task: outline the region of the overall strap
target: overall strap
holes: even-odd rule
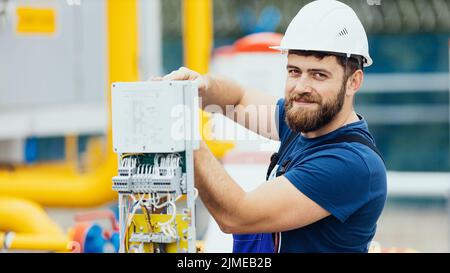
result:
[[[270,164],[268,168],[266,176],[266,180],[268,180],[272,171],[278,162],[280,158],[280,157],[285,151],[298,134],[292,131],[291,132],[287,139],[280,148],[279,151],[273,154],[272,155],[270,159]]]
[[[379,150],[373,143],[362,136],[358,134],[349,134],[347,135],[342,135],[335,138],[331,139],[325,141],[309,147],[307,148],[309,149],[317,147],[324,145],[331,144],[349,142],[355,142],[360,143],[366,146],[376,153],[383,161],[384,163],[384,158]]]

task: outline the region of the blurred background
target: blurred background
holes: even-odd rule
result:
[[[14,233],[16,240],[9,248],[30,251],[62,251],[80,232],[86,250],[104,251],[113,249],[114,239],[102,233],[114,231],[116,195],[111,189],[111,177],[115,175],[117,160],[111,150],[109,128],[109,86],[110,82],[145,80],[152,76],[165,74],[183,65],[203,73],[209,72],[227,75],[241,83],[283,97],[285,56],[266,48],[278,43],[290,21],[302,6],[311,1],[293,0],[88,0],[0,0],[0,244],[11,241]],[[356,108],[367,120],[388,168],[388,200],[379,222],[375,240],[383,251],[450,252],[450,172],[449,81],[450,0],[411,1],[407,0],[343,0],[357,12],[368,34],[370,53],[375,63],[366,70],[364,85],[356,97]],[[230,173],[244,188],[250,190],[263,182],[269,156],[280,145],[256,136],[217,115],[205,116],[215,122],[211,132],[216,140],[208,144]],[[206,252],[231,252],[231,236],[222,234],[199,203],[199,237],[204,240]]]

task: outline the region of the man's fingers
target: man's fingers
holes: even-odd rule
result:
[[[174,71],[167,75],[163,77],[163,80],[192,80],[196,79],[199,75],[199,74],[189,69],[184,67],[180,67],[179,69]]]
[[[177,70],[173,71],[170,73],[164,76],[163,77],[159,76],[150,77],[149,81],[176,81],[191,80],[196,82],[198,86],[201,95],[202,94],[209,88],[209,82],[206,77],[203,76],[196,72],[185,67],[181,67]]]
[[[159,76],[152,76],[154,77],[150,77],[149,81],[162,81],[163,79],[163,77]]]
[[[205,89],[207,84],[206,83],[202,76],[198,73],[189,69],[184,67],[181,67],[177,70],[173,71],[170,73],[162,77],[158,76],[152,77],[148,80],[153,81],[177,81],[190,80],[194,80],[197,82],[200,89]]]
[[[176,70],[167,75],[163,77],[163,80],[188,80],[189,78],[189,74],[183,71],[177,70]]]

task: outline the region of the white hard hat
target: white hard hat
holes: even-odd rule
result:
[[[364,57],[364,67],[370,66],[373,62],[369,55],[368,42],[367,36],[363,26],[353,9],[341,2],[333,0],[318,0],[305,5],[297,14],[290,23],[282,40],[280,45],[272,48],[284,51],[289,50],[306,50],[345,54],[349,57],[352,55],[359,55]]]

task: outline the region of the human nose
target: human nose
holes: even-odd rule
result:
[[[295,83],[294,92],[299,93],[311,93],[312,91],[311,82],[307,74],[308,73],[304,73],[299,77],[297,78]]]

